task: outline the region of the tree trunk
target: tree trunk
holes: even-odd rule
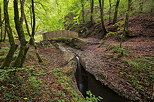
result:
[[[3,43],[6,39],[6,32],[7,34],[6,27],[6,23],[4,26],[4,34]]]
[[[21,8],[20,6],[21,10],[21,13],[20,22],[22,26],[24,19],[24,8],[25,0],[20,0]]]
[[[30,38],[31,36],[28,24],[25,13],[24,14],[24,18],[26,26],[27,32],[29,36]]]
[[[142,11],[143,13],[143,0],[140,0],[139,6],[140,5],[139,7],[141,13]]]
[[[120,0],[117,0],[115,10],[114,14],[113,23],[114,25],[117,21],[118,10],[120,1]]]
[[[101,23],[103,34],[103,36],[106,35],[107,32],[104,24],[104,16],[103,18],[104,14],[104,0],[99,0],[100,11]]]
[[[109,8],[110,6],[109,11],[109,24],[111,24],[111,8],[112,10],[111,0],[109,0]]]
[[[11,46],[9,51],[6,57],[4,62],[1,67],[2,68],[9,67],[12,61],[13,56],[15,51],[16,51],[17,47],[17,45],[15,44],[13,36],[11,27],[10,26],[9,18],[8,11],[8,1],[6,0],[4,0],[4,16],[5,22],[6,30],[8,34],[9,41],[10,45]]]
[[[36,23],[35,17],[35,13],[34,0],[32,0],[32,14],[33,16],[32,15],[33,19],[32,34],[31,36],[32,44],[34,47],[36,51],[36,55],[39,61],[39,62],[43,62],[39,54],[36,46],[34,42],[35,41],[34,37],[35,33],[35,29]]]
[[[125,37],[128,36],[129,36],[129,32],[128,28],[129,24],[129,14],[132,0],[128,0],[127,5],[127,9],[125,17],[124,29],[123,33]]]
[[[2,14],[1,3],[0,4],[0,27],[1,31],[0,36],[0,42],[4,41],[3,40],[3,36],[2,23]]]
[[[26,47],[27,42],[26,41],[23,29],[22,25],[19,19],[19,15],[18,4],[18,0],[14,0],[14,17],[15,25],[17,32],[20,42],[21,46],[20,44],[20,50],[18,55],[14,63],[13,67],[22,67],[23,63],[23,61],[25,57],[24,57],[26,53],[25,52],[27,48]]]
[[[94,5],[94,0],[91,0],[90,5],[91,3],[91,14],[90,19],[92,24],[94,21],[93,17]]]
[[[3,32],[3,24],[5,20],[4,18],[2,21],[2,4],[0,2],[0,30],[1,28],[0,37],[0,42],[3,42],[3,37],[4,39]]]
[[[82,12],[82,20],[84,25],[85,23],[85,19],[84,18],[85,14],[84,9],[84,0],[81,0]]]

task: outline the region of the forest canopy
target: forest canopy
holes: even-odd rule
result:
[[[94,8],[93,14],[94,22],[100,22],[99,15],[100,15],[99,8],[99,0],[35,0],[34,3],[35,3],[36,23],[36,31],[41,32],[51,31],[56,30],[71,29],[71,27],[72,27],[79,24],[83,24],[82,15],[82,9],[84,9],[85,12],[84,16],[85,22],[83,23],[89,22],[91,14],[89,13],[91,12],[90,10],[91,4],[90,6],[91,1],[95,1],[94,2],[93,10]],[[143,1],[143,11],[150,11],[154,4],[153,0],[132,0],[131,13],[132,14],[139,12],[141,12],[142,8],[141,10],[142,3]],[[114,10],[116,5],[117,0],[104,0],[104,19],[109,19],[109,18],[113,19],[114,14]],[[31,0],[26,0],[24,8],[27,20],[29,25],[31,26]],[[16,34],[16,31],[14,25],[13,3],[13,0],[9,0],[9,7],[10,23],[13,30],[14,34]],[[127,9],[127,0],[120,0],[119,7],[118,17],[124,17],[125,12]],[[1,8],[3,7],[3,3],[1,2],[4,0],[0,0]],[[24,29],[26,29],[26,25],[24,22],[23,25]],[[109,12],[111,13],[110,18],[109,16]],[[110,9],[111,6],[111,12],[109,11]],[[3,8],[2,10],[2,13],[0,13],[3,14]],[[84,8],[83,8],[82,3],[84,6]],[[3,17],[3,15],[2,15],[2,19]]]

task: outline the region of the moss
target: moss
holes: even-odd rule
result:
[[[53,38],[49,41],[60,43],[64,43],[66,45],[76,49],[80,49],[80,46],[77,45],[78,42],[80,42],[80,40],[76,38],[64,38],[60,37],[58,38]]]

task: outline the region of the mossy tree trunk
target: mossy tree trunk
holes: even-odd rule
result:
[[[142,0],[140,0],[139,6],[140,12],[143,12],[143,7],[144,1]]]
[[[124,30],[123,31],[124,37],[129,36],[129,32],[128,28],[129,24],[129,14],[132,1],[133,0],[128,0],[127,3],[127,9],[125,17],[124,26]]]
[[[0,3],[0,30],[1,28],[0,37],[0,42],[1,42],[5,41],[3,40],[6,35],[4,34],[3,33],[3,25],[5,21],[6,20],[2,18],[2,3]]]
[[[113,24],[115,24],[117,21],[118,11],[120,0],[117,0],[115,8],[114,16],[113,20]]]
[[[2,22],[2,10],[1,6],[2,6],[0,2],[0,27],[1,31],[0,36],[0,42],[4,41],[3,40],[3,35]]]
[[[104,24],[104,0],[99,0],[100,13],[101,21],[101,23],[103,34],[102,36],[105,36],[107,32],[107,31]]]
[[[22,25],[21,21],[20,23],[19,15],[18,4],[18,0],[14,0],[14,14],[15,28],[16,28],[19,39],[21,45],[20,46],[20,50],[18,55],[14,63],[13,67],[22,67],[23,65],[23,63],[25,59],[24,55],[25,57],[26,55],[28,47],[27,49],[26,45],[27,43],[25,38],[24,31]]]
[[[84,0],[81,0],[82,12],[82,21],[84,25],[85,23],[85,19],[84,16],[85,18],[84,6]]]
[[[93,17],[94,11],[94,0],[90,0],[91,12],[90,19],[92,24],[94,21]]]
[[[34,47],[36,51],[36,55],[38,59],[39,62],[43,62],[39,54],[36,46],[34,42],[35,41],[34,37],[35,33],[36,22],[35,17],[35,13],[34,0],[32,0],[32,13],[33,17],[32,15],[33,19],[31,20],[33,20],[32,33],[31,37],[32,43],[32,44]]]
[[[6,0],[4,0],[4,16],[6,29],[8,36],[10,45],[10,49],[6,57],[4,62],[1,67],[2,68],[9,67],[12,61],[13,56],[18,46],[18,45],[15,44],[14,39],[12,32],[12,31],[9,20],[8,9],[8,1]]]
[[[109,24],[111,24],[111,13],[112,7],[111,0],[109,0]]]
[[[3,43],[6,39],[7,33],[6,28],[6,24],[4,23],[5,24],[4,27],[4,32]]]

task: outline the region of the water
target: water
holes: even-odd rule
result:
[[[108,86],[102,85],[102,83],[101,82],[96,80],[94,76],[86,71],[85,70],[81,64],[80,65],[80,60],[78,56],[76,58],[78,62],[77,65],[77,69],[75,75],[78,86],[79,91],[82,93],[84,97],[88,96],[86,95],[86,91],[90,90],[92,93],[93,94],[96,96],[101,96],[103,98],[102,102],[131,102],[115,93],[114,91],[107,87]]]

